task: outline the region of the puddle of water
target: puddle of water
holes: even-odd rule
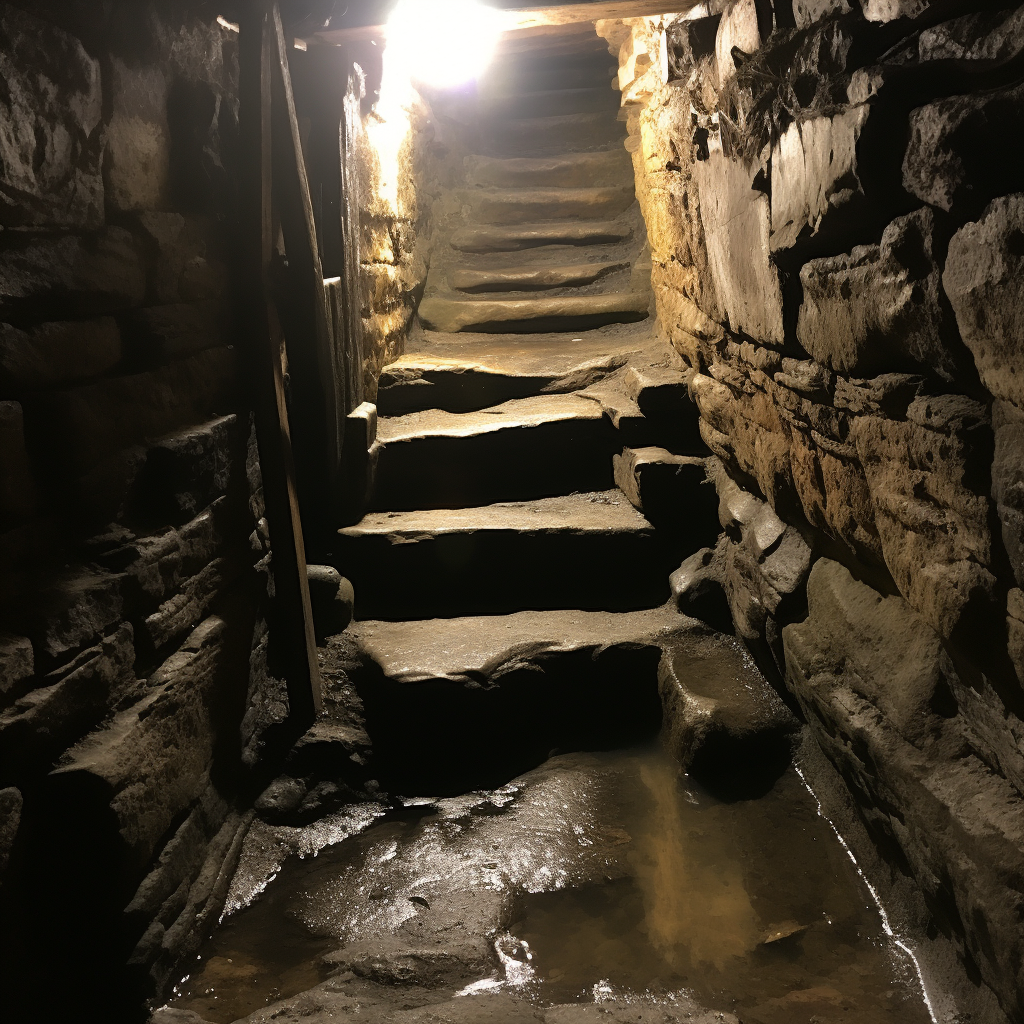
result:
[[[686,788],[660,746],[649,748],[559,757],[495,793],[417,804],[303,860],[293,856],[253,903],[228,918],[205,947],[191,977],[181,984],[174,1005],[193,1010],[214,1024],[225,1024],[324,980],[317,959],[345,942],[395,934],[419,913],[424,923],[454,905],[465,934],[476,932],[486,956],[477,976],[484,982],[489,971],[540,1004],[591,1001],[609,993],[657,1000],[685,990],[710,1008],[734,1012],[747,1024],[825,1024],[854,1020],[859,1024],[927,1024],[929,1019],[910,960],[886,934],[871,895],[795,770],[789,769],[764,798],[727,804]]]

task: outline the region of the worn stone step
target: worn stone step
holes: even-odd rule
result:
[[[484,154],[496,156],[541,155],[563,153],[567,150],[592,150],[609,147],[611,143],[623,140],[625,136],[624,124],[608,113],[598,112],[545,117],[515,118],[487,123],[480,134]]]
[[[580,390],[615,372],[654,341],[641,324],[628,329],[618,328],[613,335],[606,330],[583,332],[580,337],[568,337],[563,334],[452,334],[424,332],[397,361],[384,367],[379,381],[377,404],[380,415],[393,416],[429,409],[467,412],[542,393],[563,393]]]
[[[616,611],[660,605],[669,598],[668,576],[678,562],[678,553],[666,547],[653,528],[620,491],[612,489],[530,501],[501,503],[476,508],[370,513],[358,525],[339,530],[332,563],[355,585],[357,618],[401,619],[501,613],[524,609],[573,608]]]
[[[579,58],[563,57],[556,61],[545,58],[537,60],[508,58],[495,60],[482,83],[484,89],[492,93],[502,91],[509,93],[566,89],[595,88],[607,85],[617,70],[613,59],[604,54],[584,55]]]
[[[653,446],[635,449],[627,447],[613,459],[615,482],[638,511],[642,512],[655,526],[685,533],[692,542],[693,551],[714,544],[720,532],[717,491],[707,478],[705,460],[699,457],[676,455],[663,448]]]
[[[612,117],[618,111],[621,96],[605,82],[598,86],[585,88],[553,89],[510,93],[500,90],[483,90],[479,102],[481,116],[496,118],[515,118],[562,115],[589,112],[612,112]]]
[[[509,225],[491,225],[466,227],[453,232],[450,243],[455,250],[471,253],[511,252],[552,245],[586,246],[622,242],[632,237],[632,227],[627,222],[617,221],[563,221]]]
[[[504,225],[549,219],[610,219],[626,211],[636,201],[632,184],[626,185],[583,188],[555,188],[520,190],[498,189],[473,189],[465,192],[465,200],[472,218],[479,223]]]
[[[500,158],[478,155],[465,157],[466,179],[469,185],[501,187],[564,187],[609,186],[632,183],[633,174],[631,159],[623,147],[618,146],[613,149],[542,157],[522,157]]]
[[[622,292],[535,298],[498,299],[494,298],[454,299],[432,297],[422,300],[419,310],[420,322],[429,329],[453,332],[468,330],[534,331],[571,330],[611,323],[627,323],[646,319],[649,314],[650,295],[644,293]]]
[[[525,265],[492,269],[467,270],[459,269],[450,271],[447,276],[448,285],[453,289],[468,293],[537,290],[589,285],[614,272],[628,268],[629,263],[621,261],[564,265]]]
[[[577,490],[600,490],[612,486],[612,454],[621,447],[599,403],[569,393],[517,399],[481,411],[460,413],[431,410],[380,420],[378,431],[379,451],[372,509],[401,510],[471,507],[506,500],[525,500]]]

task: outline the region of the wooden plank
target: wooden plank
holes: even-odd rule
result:
[[[547,26],[569,25],[599,20],[632,18],[675,13],[685,13],[702,4],[688,0],[673,4],[660,0],[600,0],[592,2],[523,8],[503,12],[506,33]],[[384,38],[385,25],[354,25],[326,30],[316,34],[315,38],[323,42],[338,45],[359,40]]]
[[[243,212],[242,217],[244,271],[249,301],[243,306],[247,314],[243,336],[252,341],[245,354],[256,425],[265,504],[272,545],[275,594],[271,629],[279,636],[275,649],[282,653],[288,691],[290,721],[299,728],[312,722],[322,707],[321,686],[308,585],[306,559],[296,487],[282,360],[283,341],[276,309],[271,299],[270,274],[274,237],[271,144],[271,18],[263,3],[250,3],[243,13],[240,36],[240,129]]]
[[[289,265],[289,281],[286,330],[295,439],[300,455],[298,483],[308,528],[319,540],[331,531],[333,514],[339,503],[339,474],[344,425],[338,393],[333,341],[324,290],[323,275],[289,66],[289,48],[284,31],[278,2],[271,9],[274,193],[281,219]]]

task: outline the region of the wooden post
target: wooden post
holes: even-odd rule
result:
[[[280,214],[288,260],[290,288],[286,329],[296,443],[300,454],[299,488],[307,521],[318,539],[336,527],[333,519],[339,504],[339,472],[344,426],[338,395],[333,341],[324,288],[322,268],[289,67],[289,51],[278,3],[274,2],[271,13],[272,61],[274,192]]]
[[[299,726],[312,723],[322,706],[321,685],[311,611],[305,551],[295,483],[295,473],[282,365],[283,338],[277,311],[271,297],[270,271],[274,240],[273,229],[271,136],[271,88],[275,30],[281,23],[261,0],[251,0],[243,12],[240,37],[240,119],[242,187],[242,220],[246,311],[245,334],[251,345],[248,361],[266,508],[272,545],[274,584],[274,627],[280,631],[278,649],[285,652],[284,662],[292,723]]]

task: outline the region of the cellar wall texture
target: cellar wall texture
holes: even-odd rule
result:
[[[621,67],[618,78],[639,196],[650,237],[660,330],[693,369],[689,390],[700,412],[700,433],[716,457],[722,533],[717,545],[688,559],[673,578],[680,609],[736,631],[805,719],[852,794],[894,880],[912,879],[924,896],[933,928],[954,943],[975,984],[992,988],[1010,1019],[1023,1020],[1024,816],[1024,387],[1021,367],[1024,251],[1024,9],[921,0],[735,1],[684,15],[598,23]]]

